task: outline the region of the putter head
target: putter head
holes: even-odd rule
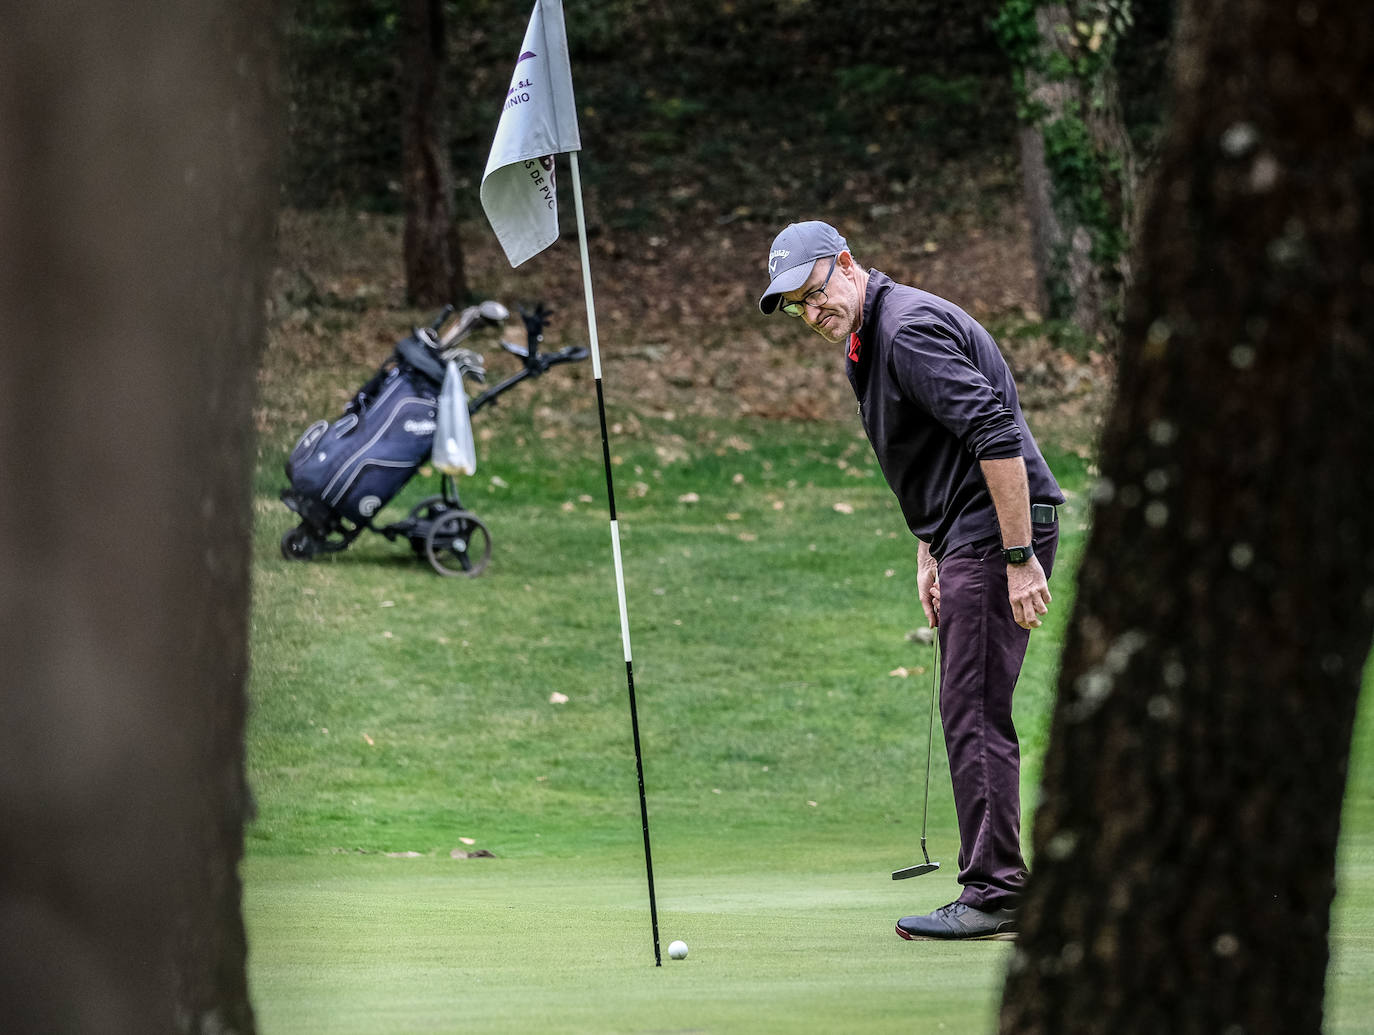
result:
[[[927,862],[915,865],[892,872],[892,880],[901,880],[926,874],[938,870],[940,864],[937,862]]]

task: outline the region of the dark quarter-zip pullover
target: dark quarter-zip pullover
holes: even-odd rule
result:
[[[955,304],[925,291],[897,283],[881,272],[870,270],[860,330],[850,339],[845,369],[857,396],[864,428],[911,531],[929,545],[936,560],[958,546],[1001,534],[994,507],[979,465],[980,460],[1024,457],[1032,503],[1062,504],[1064,499],[1024,419],[1012,375],[995,341],[982,326]]]

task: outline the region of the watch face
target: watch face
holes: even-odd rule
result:
[[[1019,564],[1028,561],[1032,555],[1032,547],[1027,546],[1023,547],[1009,548],[1003,551],[1003,555],[1006,562],[1010,564]]]

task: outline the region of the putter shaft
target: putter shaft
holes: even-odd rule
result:
[[[899,880],[922,875],[938,869],[940,863],[931,861],[927,851],[927,823],[933,735],[933,720],[936,692],[939,675],[939,637],[937,631],[934,641],[934,651],[930,701],[927,746],[927,764],[926,768],[920,848],[925,862],[892,872],[892,880]]]

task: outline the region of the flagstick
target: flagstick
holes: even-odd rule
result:
[[[602,376],[577,152],[569,151],[587,315],[601,432],[622,640],[625,659],[630,713],[635,753],[655,960],[656,966],[661,966],[661,958],[641,749],[620,542],[616,511],[604,400]]]

